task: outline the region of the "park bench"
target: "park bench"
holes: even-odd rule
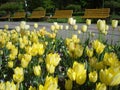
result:
[[[24,19],[26,15],[26,13],[25,12],[21,12],[17,11],[19,12],[15,12],[13,16],[12,15],[11,19]]]
[[[10,14],[6,14],[8,15],[5,15],[1,17],[0,16],[0,20],[7,20],[5,19],[9,20],[10,18]]]
[[[44,10],[40,11],[32,11],[31,15],[28,17],[26,18],[31,19],[37,19],[44,18],[46,13],[46,11]]]
[[[73,10],[56,10],[55,13],[51,18],[68,18],[72,17]]]
[[[110,8],[103,8],[99,9],[85,9],[84,16],[81,17],[84,18],[88,18],[92,19],[93,18],[98,18],[96,19],[100,18],[98,19],[104,19],[109,17],[110,15]]]

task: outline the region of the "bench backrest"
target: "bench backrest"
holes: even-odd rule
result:
[[[84,16],[89,16],[87,15],[92,16],[105,16],[109,17],[110,12],[110,8],[103,8],[101,9],[85,9],[85,13]]]
[[[14,17],[25,17],[26,13],[24,12],[15,12],[14,15]]]
[[[31,15],[32,16],[45,16],[46,12],[44,10],[42,11],[33,11]]]
[[[54,16],[52,17],[61,18],[67,18],[72,17],[73,10],[56,10]]]

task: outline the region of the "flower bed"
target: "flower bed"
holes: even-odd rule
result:
[[[84,44],[81,39],[76,36],[78,35],[73,35],[70,33],[72,37],[64,39],[60,38],[57,37],[57,33],[59,29],[63,29],[63,26],[61,26],[57,23],[55,23],[51,27],[52,32],[47,32],[45,28],[39,29],[41,30],[36,30],[38,28],[38,24],[34,23],[34,28],[35,30],[31,31],[29,30],[29,26],[25,22],[21,22],[19,28],[17,25],[15,29],[10,31],[8,29],[8,25],[7,27],[6,25],[4,30],[0,30],[0,66],[1,64],[0,71],[0,90],[56,90],[65,90],[63,89],[70,90],[105,90],[109,89],[110,90],[114,89],[118,90],[120,82],[120,44],[108,44],[108,43],[104,41],[102,37],[107,34],[108,26],[106,26],[105,21],[99,20],[97,24],[97,26],[100,31],[98,39],[93,40],[91,35],[93,34],[89,33],[89,38],[84,41]],[[77,30],[77,26],[74,19],[70,18],[68,22],[70,26],[71,31],[72,29]],[[87,24],[82,26],[80,31],[78,31],[79,35],[81,32],[86,33],[87,29],[87,27],[91,24],[91,20],[87,20]],[[113,21],[113,29],[117,27],[117,25],[116,21]],[[68,29],[68,26],[66,26],[66,29]]]

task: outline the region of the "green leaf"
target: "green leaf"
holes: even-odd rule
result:
[[[2,57],[0,57],[0,71],[1,69],[2,61]]]

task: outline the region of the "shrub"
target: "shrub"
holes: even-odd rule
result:
[[[11,11],[9,12],[14,12],[22,9],[21,5],[15,2],[8,2],[4,4],[3,3],[0,7],[0,10],[4,10],[8,12]]]
[[[41,11],[45,10],[43,7],[38,7],[33,10],[39,10]]]
[[[81,10],[81,6],[80,5],[76,5],[72,4],[70,5],[69,5],[65,8],[69,10],[69,9],[75,11],[73,12],[77,12]]]

